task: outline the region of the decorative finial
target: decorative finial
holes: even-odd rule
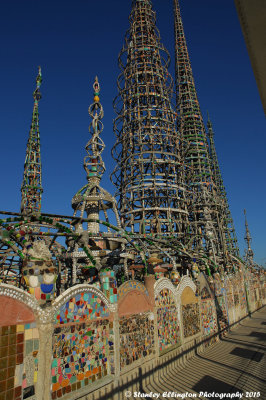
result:
[[[85,147],[88,155],[84,159],[84,167],[87,174],[87,180],[95,179],[100,180],[105,170],[105,165],[102,159],[101,154],[106,146],[103,141],[99,136],[103,129],[103,124],[101,120],[104,114],[99,95],[100,93],[100,85],[98,81],[98,77],[96,76],[93,86],[94,94],[94,102],[90,106],[88,110],[90,117],[91,115],[92,121],[89,126],[89,131],[93,137],[89,141]]]
[[[41,67],[39,65],[38,70],[38,74],[36,78],[36,88],[33,94],[33,97],[36,103],[37,102],[41,99],[42,96],[41,95],[40,88],[42,81]]]

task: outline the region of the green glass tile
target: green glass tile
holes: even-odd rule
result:
[[[30,354],[33,350],[33,340],[27,340],[26,343],[26,355]]]
[[[10,334],[9,337],[9,345],[13,345],[16,344],[16,334]]]

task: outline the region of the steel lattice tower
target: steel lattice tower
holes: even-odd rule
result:
[[[119,64],[122,71],[118,79],[119,96],[115,100],[115,109],[118,115],[114,124],[114,129],[117,139],[112,153],[117,163],[113,176],[113,181],[118,189],[119,205],[123,227],[137,233],[149,233],[157,235],[168,235],[172,232],[179,237],[183,236],[188,225],[184,184],[184,177],[181,156],[181,142],[175,126],[176,116],[171,106],[170,99],[172,92],[172,80],[167,71],[170,59],[169,54],[161,43],[159,33],[156,27],[156,19],[150,0],[133,0],[130,18],[130,28],[126,35],[124,45],[119,57]]]
[[[37,86],[33,94],[34,103],[31,126],[28,139],[26,153],[26,157],[24,165],[24,171],[23,180],[21,188],[22,195],[21,206],[21,212],[24,214],[38,214],[41,210],[41,199],[43,190],[42,186],[41,167],[40,139],[39,124],[39,116],[38,105],[41,98],[40,87],[42,80],[41,68],[39,66],[39,69],[36,81]]]
[[[226,256],[226,247],[225,238],[220,217],[221,202],[218,195],[213,181],[206,133],[198,100],[183,27],[178,0],[174,0],[175,43],[176,81],[178,121],[178,126],[181,133],[188,146],[185,156],[186,172],[186,182],[190,190],[191,207],[189,208],[190,214],[191,224],[193,228],[194,236],[193,246],[197,250],[204,250],[216,260],[220,258],[224,261]]]
[[[222,177],[215,146],[214,139],[214,133],[212,125],[208,114],[208,119],[207,123],[209,142],[210,145],[209,148],[211,163],[212,173],[213,177],[217,190],[218,194],[222,201],[222,216],[223,230],[224,230],[227,247],[228,252],[235,256],[239,257],[239,250],[233,221],[232,216],[230,210],[226,192]]]
[[[245,229],[246,231],[245,238],[244,238],[247,244],[247,248],[245,251],[245,257],[246,263],[250,266],[252,266],[254,263],[254,253],[251,247],[251,242],[252,240],[248,225],[246,214],[246,210],[244,210],[245,220]]]

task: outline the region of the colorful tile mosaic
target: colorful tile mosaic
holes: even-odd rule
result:
[[[123,297],[129,292],[133,290],[137,290],[143,293],[147,296],[148,296],[148,292],[144,285],[141,283],[137,281],[133,280],[126,282],[118,288],[118,299],[122,298]]]
[[[62,306],[60,310],[55,314],[55,323],[61,324],[65,324],[70,322],[85,322],[89,320],[95,319],[99,317],[103,318],[107,318],[109,316],[109,312],[108,308],[102,300],[95,294],[91,292],[85,292],[78,294],[72,298]]]
[[[117,301],[117,282],[115,276],[115,272],[113,271],[104,271],[100,273],[101,288],[106,297],[110,300],[111,303],[116,303]]]
[[[228,284],[226,287],[227,304],[229,310],[230,309],[234,307],[234,299],[233,288],[231,284]]]
[[[38,367],[38,361],[39,339],[38,330],[35,323],[27,324],[4,326],[0,327],[0,398],[13,400],[34,399],[35,391],[35,385],[37,381]]]
[[[242,283],[239,289],[239,297],[240,307],[241,317],[244,317],[247,313],[247,302],[245,288],[243,283]]]
[[[119,322],[120,330],[120,363],[121,369],[131,364],[135,361],[139,360],[148,356],[155,353],[154,346],[154,321],[151,319],[149,319],[147,314],[142,315],[140,314],[134,314],[128,317],[122,317]]]
[[[200,292],[200,296],[202,300],[209,299],[211,299],[211,295],[209,291],[206,287],[203,287]]]
[[[200,330],[199,307],[198,303],[195,303],[191,304],[183,305],[182,308],[183,323],[184,337],[186,338],[197,334]]]
[[[171,291],[167,289],[164,289],[160,291],[160,293],[156,296],[155,301],[155,305],[158,307],[169,306],[175,306],[174,296],[172,292]]]
[[[228,328],[229,323],[229,319],[227,309],[226,301],[225,296],[225,291],[224,294],[220,295],[221,296],[216,296],[216,303],[217,315],[219,323],[219,326],[221,330]]]
[[[55,327],[53,341],[52,380],[52,399],[56,399],[67,393],[73,392],[93,382],[102,378],[108,374],[114,373],[114,340],[113,323],[106,319],[100,319],[87,323],[80,323],[64,326],[59,325]]]
[[[239,294],[238,293],[234,293],[234,303],[235,307],[238,306],[239,306]]]
[[[216,331],[217,333],[216,313],[213,300],[203,300],[201,304],[201,318],[202,324],[203,336],[208,336],[214,334]]]
[[[155,303],[157,307],[157,319],[158,329],[159,347],[159,351],[162,352],[173,347],[181,344],[180,337],[180,330],[177,312],[174,299],[173,293],[167,289],[163,289],[155,299]]]

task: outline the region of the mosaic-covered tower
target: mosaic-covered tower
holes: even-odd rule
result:
[[[231,213],[229,207],[227,196],[222,177],[215,146],[214,139],[214,133],[212,125],[208,114],[208,119],[207,123],[209,142],[210,146],[209,147],[211,163],[212,172],[214,181],[217,189],[218,194],[222,201],[222,220],[223,228],[225,235],[226,243],[228,252],[233,255],[239,257],[239,250],[233,221]]]
[[[213,180],[206,133],[197,95],[182,22],[178,0],[174,0],[175,43],[176,81],[178,125],[181,134],[186,142],[185,165],[186,163],[186,182],[189,188],[190,194],[190,208],[189,208],[191,224],[193,228],[194,239],[193,244],[195,249],[199,251],[202,250],[212,257],[213,261],[223,263],[226,256],[226,247],[225,236],[222,227],[222,222],[220,218],[221,201],[219,197]]]
[[[117,189],[121,219],[124,228],[134,233],[145,233],[157,235],[169,235],[173,234],[178,237],[182,237],[186,231],[188,223],[188,216],[186,205],[183,170],[181,156],[181,141],[175,125],[176,116],[171,106],[170,100],[172,92],[172,81],[167,71],[169,63],[169,54],[161,43],[159,33],[156,27],[155,13],[150,0],[133,0],[130,18],[130,28],[126,35],[124,45],[119,56],[119,64],[122,71],[118,79],[118,86],[119,94],[114,103],[118,115],[114,124],[114,129],[116,136],[116,143],[113,149],[113,155],[117,163],[112,177]]]
[[[26,157],[24,165],[24,169],[23,180],[21,188],[22,197],[21,204],[21,212],[24,214],[39,214],[41,211],[41,199],[43,190],[42,186],[41,163],[40,143],[39,120],[39,109],[38,111],[39,102],[41,98],[40,87],[42,80],[41,68],[40,66],[36,80],[37,86],[33,94],[34,103],[31,126],[27,144]]]

